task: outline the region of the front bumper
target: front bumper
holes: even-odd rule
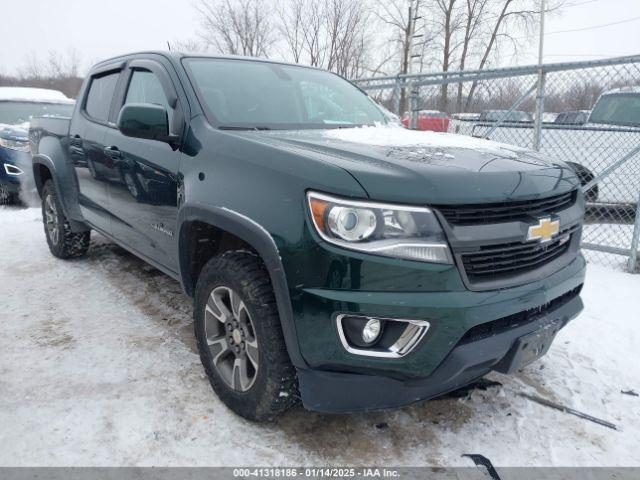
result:
[[[299,370],[298,374],[300,391],[305,408],[316,411],[339,413],[385,409],[398,407],[433,398],[462,387],[493,370],[509,374],[514,366],[513,357],[521,352],[518,339],[549,327],[555,328],[553,335],[579,314],[583,307],[582,301],[578,295],[580,286],[555,300],[557,304],[533,320],[516,324],[511,328],[507,328],[497,334],[487,335],[478,334],[476,338],[471,338],[456,345],[437,368],[430,375],[422,379],[402,380],[382,376],[315,370]],[[545,346],[544,354],[549,347],[550,343]]]
[[[567,266],[538,281],[517,287],[488,291],[470,291],[463,286],[455,268],[425,266],[420,276],[410,276],[414,269],[398,270],[389,262],[378,267],[364,260],[355,273],[351,269],[343,272],[342,277],[358,279],[357,289],[305,288],[294,297],[293,303],[300,350],[308,366],[298,369],[300,389],[304,405],[311,410],[338,412],[390,408],[432,398],[460,387],[492,370],[506,369],[505,364],[517,339],[541,328],[551,322],[562,327],[582,310],[582,303],[578,294],[585,277],[585,261],[579,254]],[[338,314],[367,315],[381,317],[427,320],[432,326],[415,349],[402,358],[390,359],[355,355],[345,350],[338,337],[335,319]],[[469,341],[469,334],[490,325],[532,311],[542,311],[542,316],[522,322],[518,320],[498,333]],[[361,288],[374,284],[371,278],[381,278],[376,287],[385,284],[405,287],[409,284],[421,286],[424,291],[385,291]],[[562,297],[567,301],[562,305],[556,301]]]

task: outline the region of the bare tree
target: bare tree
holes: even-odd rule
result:
[[[481,70],[485,68],[492,57],[498,53],[502,41],[509,41],[515,46],[516,37],[511,32],[515,26],[520,31],[530,31],[540,12],[537,0],[483,0],[488,4],[483,11],[482,22],[486,20],[489,27],[485,33],[483,40],[484,46],[477,69]],[[475,81],[471,86],[467,97],[466,108],[471,104],[477,85]],[[562,3],[557,3],[552,9],[558,9]]]
[[[468,56],[472,47],[472,42],[476,37],[479,29],[484,18],[484,13],[487,6],[486,0],[465,0],[466,12],[464,24],[464,32],[462,42],[462,48],[458,68],[461,71],[465,70]],[[456,107],[457,111],[460,111],[462,107],[463,83],[459,83],[458,87]]]
[[[415,40],[411,35],[417,30],[412,24],[420,14],[421,0],[377,0],[376,5],[376,16],[391,30],[391,40],[396,47],[394,53],[388,60],[396,59],[398,67],[397,73],[402,75],[409,73],[412,51],[412,46]],[[407,102],[405,90],[401,88],[399,105],[400,109],[400,113],[405,111]],[[427,40],[423,38],[422,45],[427,45]],[[424,36],[424,26],[421,24],[422,30]]]
[[[304,50],[304,44],[303,23],[306,12],[304,0],[283,0],[278,10],[279,24],[278,28],[283,38],[286,45],[287,52],[295,63],[300,63]]]
[[[271,18],[271,11],[268,4],[263,0],[199,0],[195,7],[200,16],[202,31],[200,35],[207,46],[222,53],[259,57],[268,57],[275,40],[275,36]]]
[[[196,39],[187,39],[185,40],[175,40],[169,44],[171,50],[175,50],[183,52],[201,52],[206,51],[207,47],[205,43]]]
[[[64,78],[77,77],[78,75],[80,60],[79,52],[74,48],[72,48],[63,53],[56,51],[49,51],[47,60],[44,68],[48,77],[57,78]]]
[[[26,56],[22,66],[18,70],[18,74],[20,78],[25,79],[32,79],[37,80],[41,79],[44,75],[43,68],[41,63],[36,53],[31,50]]]
[[[79,74],[81,62],[77,50],[70,49],[64,52],[52,51],[48,52],[46,58],[42,59],[34,52],[28,53],[25,61],[18,71],[17,77],[9,76],[4,76],[0,79],[1,85],[45,88],[59,90],[71,97],[76,97],[83,80]]]
[[[308,55],[308,60],[310,65],[320,67],[324,62],[325,55],[324,34],[324,29],[326,14],[324,2],[316,0],[309,0],[305,2],[305,13],[302,26],[304,52]]]
[[[364,3],[360,0],[328,0],[325,9],[326,48],[327,56],[326,68],[346,77],[356,77],[363,71],[366,52],[366,37],[367,15]]]
[[[459,32],[463,28],[464,22],[464,18],[461,12],[459,0],[435,0],[431,10],[433,14],[430,22],[440,30],[441,50],[442,59],[441,68],[443,72],[448,72],[451,66],[454,62],[454,56],[459,47],[465,43],[458,41]],[[443,83],[441,87],[441,102],[440,109],[446,112],[448,105],[448,83]]]
[[[321,67],[352,78],[362,74],[365,70],[368,50],[367,28],[368,11],[364,0],[284,0],[279,14],[279,28],[287,57],[297,63],[305,62],[313,66]]]

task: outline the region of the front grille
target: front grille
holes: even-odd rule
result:
[[[562,194],[537,200],[482,204],[435,206],[451,225],[474,225],[498,223],[520,220],[526,220],[529,216],[538,217],[554,213],[570,207],[575,203],[577,196],[576,190]]]
[[[516,276],[538,268],[565,254],[569,249],[571,241],[570,235],[580,227],[575,226],[561,232],[553,241],[542,243],[537,241],[521,242],[484,246],[480,247],[478,251],[462,254],[461,259],[466,275],[470,282],[478,282],[501,279]]]
[[[579,286],[541,306],[492,321],[475,326],[466,332],[458,344],[466,344],[490,337],[535,321],[543,317],[552,311],[567,303],[579,295],[583,285]]]

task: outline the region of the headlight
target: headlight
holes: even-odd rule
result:
[[[8,139],[0,137],[0,146],[5,148],[25,152],[30,152],[30,146],[28,141],[24,141]]]
[[[385,204],[362,201],[353,201],[313,192],[308,192],[307,199],[314,227],[319,235],[328,242],[352,250],[393,257],[428,262],[449,264],[453,263],[442,229],[434,213],[428,208]]]

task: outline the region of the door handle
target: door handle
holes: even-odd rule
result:
[[[106,155],[113,159],[120,159],[122,158],[122,154],[119,149],[115,146],[109,146],[111,147],[106,147],[104,150],[105,155]]]

